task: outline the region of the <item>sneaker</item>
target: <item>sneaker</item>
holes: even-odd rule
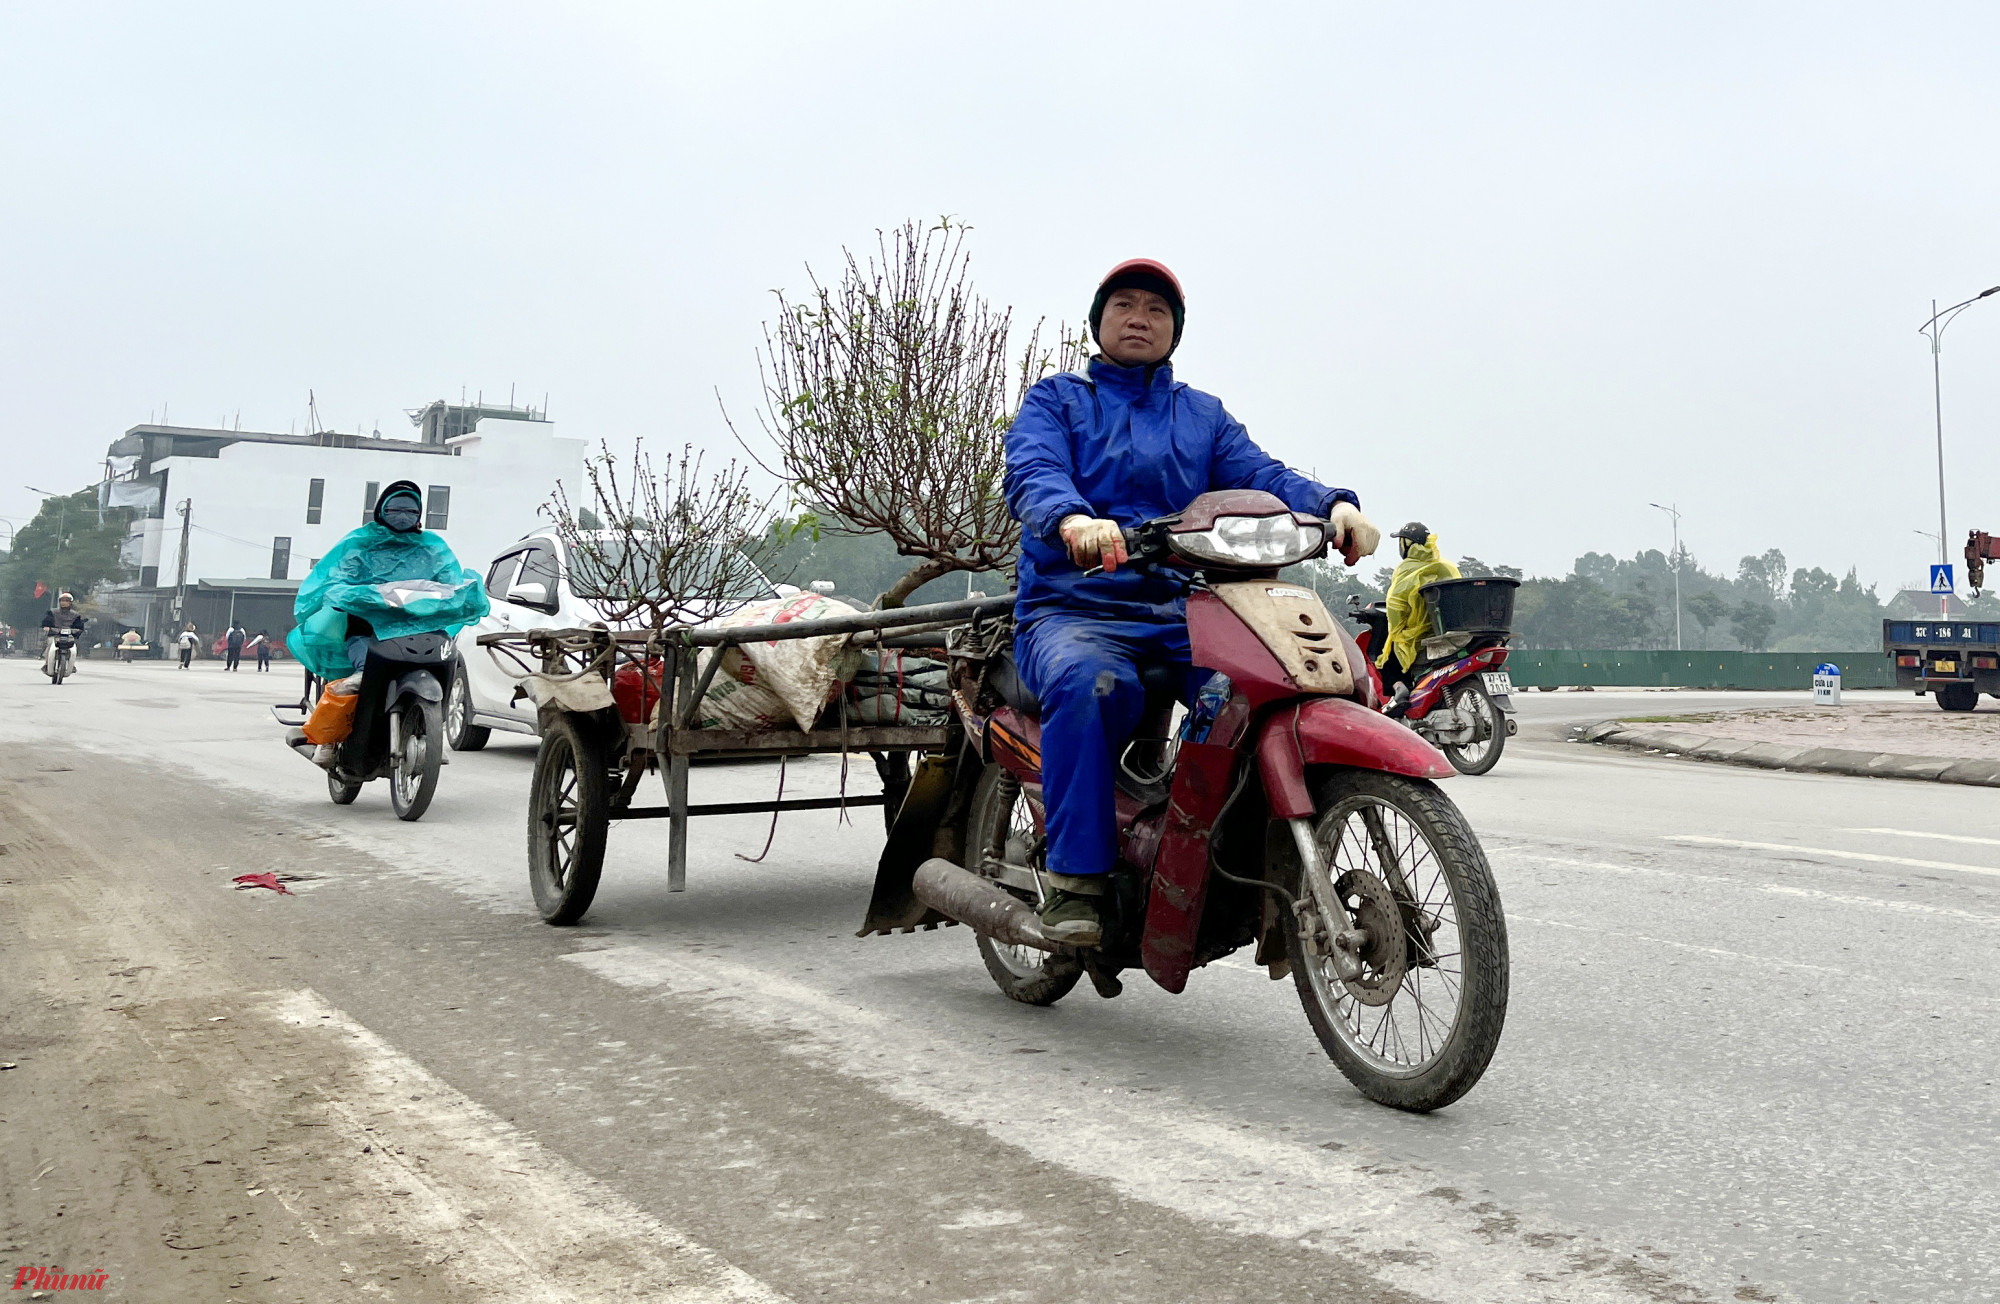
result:
[[[332,770],[337,763],[339,751],[337,744],[321,744],[316,747],[311,758],[314,763],[324,769]]]
[[[1051,940],[1072,946],[1095,946],[1101,942],[1102,928],[1094,898],[1058,889],[1050,893],[1040,914],[1042,933]]]

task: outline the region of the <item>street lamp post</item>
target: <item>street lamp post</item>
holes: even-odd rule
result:
[[[1944,330],[1957,315],[1973,304],[2000,292],[2000,285],[1996,285],[1966,300],[1939,311],[1933,299],[1933,315],[1918,331],[1929,339],[1933,356],[1934,394],[1939,500],[1939,530],[1938,535],[1940,564],[1950,564],[1945,548],[1949,533],[1946,521],[1946,510],[1941,407],[1941,337]]]
[[[1651,502],[1649,505],[1668,514],[1672,520],[1673,540],[1673,551],[1672,556],[1675,590],[1676,651],[1684,650],[1682,634],[1681,598],[1680,590],[1679,573],[1681,567],[1680,548],[1678,541],[1678,522],[1680,515],[1676,505],[1663,505]]]

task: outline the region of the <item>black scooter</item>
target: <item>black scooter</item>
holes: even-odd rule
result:
[[[431,802],[444,756],[443,705],[456,664],[453,641],[440,632],[369,641],[353,728],[348,738],[338,745],[338,759],[327,772],[328,793],[335,804],[352,804],[364,783],[388,777],[392,805],[399,820],[419,820]],[[278,722],[295,731],[301,728],[325,688],[325,682],[308,672],[302,701],[271,708]],[[315,746],[296,733],[286,741],[309,759]]]

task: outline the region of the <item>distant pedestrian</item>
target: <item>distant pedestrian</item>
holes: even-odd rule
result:
[[[264,672],[270,669],[272,654],[272,644],[267,630],[260,629],[249,645],[255,651],[257,671]]]
[[[180,651],[180,668],[185,669],[190,667],[191,661],[199,641],[194,622],[188,622],[177,640]]]
[[[246,639],[246,633],[241,625],[232,620],[226,634],[225,642],[226,662],[225,671],[235,671],[239,669],[241,655]]]

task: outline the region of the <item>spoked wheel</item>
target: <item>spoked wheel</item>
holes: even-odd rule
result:
[[[438,704],[417,698],[390,715],[391,740],[389,782],[393,809],[400,820],[415,821],[425,813],[434,794],[442,761],[443,735],[441,710]]]
[[[528,831],[531,889],[543,919],[554,926],[572,924],[584,917],[599,883],[608,829],[609,774],[598,740],[585,733],[568,715],[557,715],[543,733],[532,781]]]
[[[447,741],[454,751],[476,751],[485,747],[490,738],[491,729],[474,724],[465,667],[462,662],[455,667],[447,698],[445,715]]]
[[[1482,775],[1495,767],[1501,755],[1506,735],[1506,724],[1503,714],[1478,679],[1474,676],[1451,689],[1449,718],[1454,730],[1470,741],[1442,745],[1441,749],[1454,768],[1466,775]]]
[[[1370,1099],[1397,1108],[1423,1113],[1453,1103],[1479,1080],[1496,1049],[1504,1023],[1509,981],[1508,945],[1498,893],[1483,851],[1453,803],[1428,781],[1364,771],[1335,770],[1315,788],[1314,838],[1337,900],[1328,902],[1304,874],[1300,875],[1301,927],[1287,931],[1291,964],[1303,1007],[1324,1049],[1350,1081]]]
[[[991,876],[988,859],[1024,867],[1038,863],[1042,854],[1040,834],[1018,780],[998,764],[985,767],[974,793],[967,844],[968,867],[975,873]],[[996,941],[980,933],[975,940],[987,970],[1001,990],[1013,1000],[1046,1007],[1068,994],[1084,974],[1083,965],[1074,957]],[[1031,904],[1037,903],[1030,893],[1009,882],[1007,889]]]

